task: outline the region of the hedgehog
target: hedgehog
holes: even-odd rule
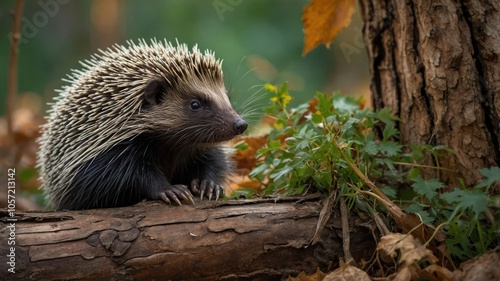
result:
[[[245,131],[248,125],[233,108],[223,82],[222,62],[210,51],[201,52],[196,45],[191,50],[184,44],[153,40],[149,43],[142,39],[137,43],[127,40],[127,46],[117,44],[105,50],[100,50],[88,60],[81,62],[83,70],[72,70],[67,79],[62,79],[69,84],[63,87],[48,113],[47,122],[42,126],[39,140],[38,167],[40,172],[41,188],[52,208],[73,210],[116,207],[132,205],[144,200],[160,200],[181,205],[181,201],[194,204],[193,195],[215,200],[224,195],[223,184],[232,167],[226,142]]]

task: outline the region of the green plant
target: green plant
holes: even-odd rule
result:
[[[396,168],[398,163],[412,163],[421,158],[422,150],[417,154],[403,153],[403,147],[395,141],[400,135],[394,124],[397,119],[386,109],[375,112],[369,109],[360,109],[360,103],[352,98],[337,94],[330,96],[321,93],[317,93],[313,102],[289,109],[287,105],[291,100],[284,83],[280,88],[266,84],[266,88],[271,94],[273,103],[266,112],[277,116],[274,129],[270,134],[268,146],[260,150],[257,157],[264,157],[264,161],[251,172],[250,176],[262,180],[267,177],[272,180],[267,186],[266,193],[281,192],[285,194],[299,194],[312,189],[327,192],[339,187],[350,193],[355,192],[352,187],[363,188],[364,184],[349,166],[348,161],[354,163],[366,175],[374,180],[383,178],[388,183],[383,190],[390,196],[395,197],[395,191],[390,184],[395,185],[404,181],[408,171]],[[380,138],[375,137],[376,132],[380,133]]]
[[[484,252],[492,245],[498,244],[500,235],[499,228],[500,213],[493,214],[490,210],[498,207],[489,192],[490,187],[496,182],[500,182],[500,168],[495,167],[478,170],[486,178],[477,185],[471,188],[462,186],[449,192],[438,192],[446,186],[436,179],[425,180],[419,176],[413,179],[412,187],[416,195],[406,206],[406,210],[419,214],[426,223],[433,224],[444,224],[447,236],[445,242],[450,253],[458,262],[469,259],[480,253]]]
[[[398,143],[399,133],[396,127],[397,118],[386,109],[375,112],[369,109],[363,109],[359,100],[337,94],[330,96],[318,92],[310,103],[288,108],[291,99],[285,84],[279,87],[265,84],[265,88],[271,95],[272,103],[266,112],[276,117],[273,129],[269,135],[269,144],[258,151],[257,157],[263,160],[250,172],[250,177],[262,181],[269,179],[263,192],[267,194],[278,193],[288,195],[319,191],[325,193],[337,192],[348,199],[348,207],[356,206],[361,210],[383,209],[362,191],[371,191],[367,184],[352,167],[357,167],[365,177],[376,183],[379,189],[389,198],[397,202],[405,210],[419,214],[423,222],[430,224],[443,224],[448,238],[446,241],[450,254],[459,261],[482,252],[492,245],[498,243],[498,213],[495,219],[487,207],[488,190],[495,182],[500,181],[498,167],[481,170],[486,179],[479,185],[471,189],[462,186],[450,192],[442,192],[444,185],[437,178],[425,179],[421,176],[422,169],[434,169],[439,172],[440,167],[431,167],[421,164],[426,157],[432,157],[438,166],[440,153],[452,153],[446,146],[433,146],[428,145],[405,147]]]

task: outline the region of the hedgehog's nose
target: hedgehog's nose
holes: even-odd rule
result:
[[[233,124],[233,128],[236,133],[237,131],[237,134],[241,134],[246,130],[248,126],[247,122],[242,119],[237,119]]]

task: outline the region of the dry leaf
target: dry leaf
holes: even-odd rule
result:
[[[309,101],[309,104],[307,109],[302,115],[298,122],[298,124],[301,124],[307,120],[307,116],[316,112],[316,105],[317,107],[319,100],[315,97]]]
[[[316,271],[316,272],[310,275],[308,275],[304,272],[302,272],[296,277],[289,277],[285,280],[290,281],[319,281],[324,280],[325,275],[323,272],[322,273],[318,267]]]
[[[339,32],[341,30],[349,25],[355,6],[355,0],[312,0],[308,6],[306,6],[303,12],[302,19],[305,36],[305,44],[303,52],[303,56],[320,44],[320,43],[324,43],[328,48]]]
[[[229,196],[233,192],[240,189],[245,188],[251,189],[255,190],[256,193],[260,192],[262,187],[262,183],[257,180],[253,179],[251,179],[246,175],[239,175],[233,174],[228,177],[228,182],[229,184],[225,186],[225,193]]]
[[[420,275],[421,276],[425,276],[428,280],[433,281],[450,281],[454,280],[452,272],[446,268],[443,267],[436,264],[431,264],[424,269]]]
[[[428,262],[432,264],[436,263],[438,260],[429,249],[420,244],[419,240],[415,240],[413,236],[408,234],[394,233],[390,234],[382,237],[378,245],[377,246],[377,250],[382,250],[394,258],[398,255],[397,250],[401,251],[400,261],[398,261],[404,265],[410,265],[422,259],[426,258]]]
[[[403,268],[391,276],[390,280],[395,281],[408,281],[412,280],[412,271],[409,267],[405,267]]]
[[[481,281],[479,280],[500,280],[500,246],[495,247],[497,248],[491,250],[484,254],[478,256],[470,260],[465,262],[460,265],[460,269],[458,269],[453,272],[454,280]]]
[[[257,161],[255,157],[257,150],[261,148],[267,144],[267,135],[256,137],[241,137],[235,138],[232,142],[233,146],[237,144],[242,141],[246,143],[248,147],[243,150],[234,151],[236,152],[231,156],[236,165],[236,170],[241,172],[242,175],[247,174],[254,168]]]
[[[364,271],[356,267],[346,263],[341,262],[341,263],[340,267],[335,270],[327,275],[323,280],[324,281],[369,281],[371,280],[367,273]]]

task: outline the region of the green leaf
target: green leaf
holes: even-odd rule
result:
[[[393,123],[387,123],[383,131],[383,140],[386,141],[392,137],[398,137],[399,135],[399,131],[395,128]]]
[[[281,144],[282,143],[278,140],[272,140],[274,141],[270,141],[268,147],[271,148],[279,148]]]
[[[481,188],[485,187],[487,189],[496,182],[500,182],[500,168],[496,166],[495,167],[485,168],[479,170],[479,171],[485,178],[484,180],[479,183],[476,187],[477,188]]]
[[[392,157],[400,153],[401,153],[402,146],[399,144],[395,142],[391,141],[384,141],[379,144],[379,150],[388,157]]]
[[[314,170],[310,167],[309,166],[304,164],[296,168],[297,172],[297,175],[300,177],[310,177],[314,172]]]
[[[394,188],[388,187],[381,187],[383,188],[379,188],[385,195],[392,199],[395,199],[397,195],[397,193]]]
[[[244,150],[248,148],[248,144],[244,141],[240,141],[242,142],[239,142],[233,147],[237,150]]]
[[[249,198],[254,196],[255,194],[255,190],[248,188],[245,188],[241,189],[235,190],[231,193],[230,198]]]
[[[394,163],[391,159],[385,158],[376,158],[376,163],[377,163],[382,166],[386,166],[391,171],[395,171]]]
[[[23,168],[25,169],[21,169],[19,173],[19,178],[21,182],[26,183],[31,180],[35,178],[36,178],[37,173],[37,169],[33,168]]]
[[[418,214],[425,223],[432,223],[434,222],[434,218],[431,217],[428,211],[424,210],[420,205],[416,204],[412,204],[407,206],[404,208],[405,211],[413,213]]]
[[[361,150],[361,152],[366,153],[369,155],[374,156],[378,154],[378,147],[376,143],[372,140],[369,140]]]
[[[383,123],[388,124],[392,124],[394,120],[395,121],[401,120],[395,116],[391,114],[390,110],[388,108],[384,108],[376,112],[376,116],[374,116],[383,122]]]
[[[457,188],[453,191],[441,194],[440,198],[451,204],[455,204],[458,203],[455,208],[467,209],[471,209],[474,213],[475,217],[477,217],[483,212],[487,210],[487,198],[486,193],[482,191],[477,189],[471,190],[465,190]]]
[[[351,117],[342,125],[341,130],[341,131],[346,132],[347,132],[353,129],[354,127],[353,125],[359,122],[359,120],[357,118]]]
[[[249,177],[252,178],[257,178],[262,175],[262,173],[270,166],[266,165],[268,164],[262,163],[258,165],[249,173]]]
[[[408,171],[407,178],[408,180],[412,180],[419,176],[420,176],[420,169],[418,168],[413,168]]]
[[[455,188],[454,190],[450,192],[446,192],[440,195],[440,198],[444,200],[448,203],[450,204],[457,203],[461,201],[462,197],[466,196],[466,191],[458,188]]]
[[[323,170],[319,172],[312,176],[313,180],[317,183],[318,187],[328,189],[326,188],[330,188],[332,183],[332,175],[330,171],[326,170]]]
[[[285,175],[287,175],[293,171],[293,167],[287,166],[284,167],[280,169],[276,169],[274,173],[270,174],[269,178],[270,177],[272,179],[279,179]]]
[[[313,115],[312,113],[312,119],[311,119],[314,124],[321,124],[323,120],[321,115],[319,114],[314,113]]]
[[[316,112],[322,116],[327,117],[325,116],[330,116],[332,111],[332,105],[331,100],[327,95],[318,92],[316,95],[316,96],[318,100],[317,109],[320,112]]]
[[[443,187],[445,185],[438,180],[439,179],[433,178],[427,181],[425,180],[420,176],[419,176],[412,180],[415,182],[412,185],[414,191],[418,194],[422,196],[424,196],[430,200],[432,200],[437,194],[436,190]]]
[[[359,105],[350,97],[343,96],[337,93],[334,97],[334,105],[335,109],[341,112],[346,113],[350,113],[358,109],[359,109]]]

